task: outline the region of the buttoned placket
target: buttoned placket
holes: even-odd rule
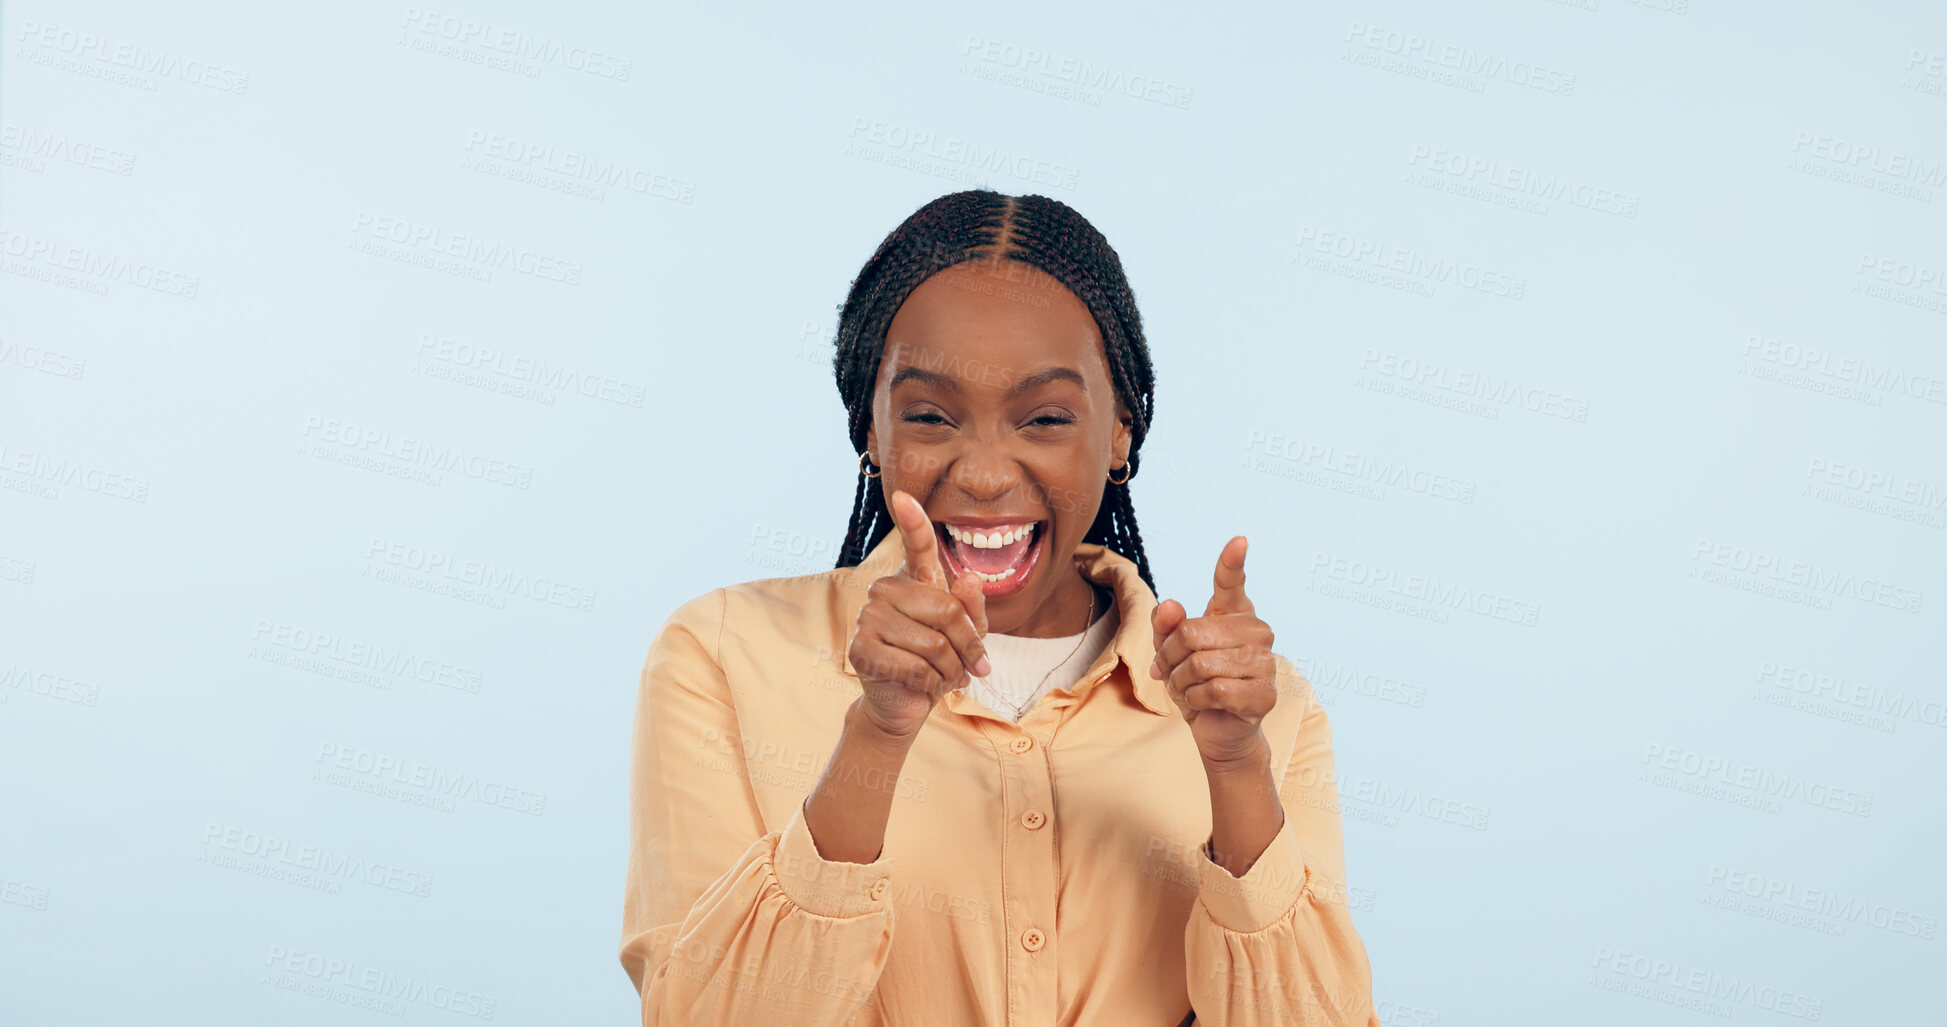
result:
[[[1007,1025],[1043,1025],[1057,1021],[1059,998],[1056,919],[1061,875],[1059,841],[1060,815],[1055,803],[1051,747],[1059,730],[1120,667],[1124,658],[1113,639],[1076,685],[1049,692],[1017,722],[1008,722],[960,689],[948,693],[934,715],[965,717],[992,747],[999,765],[1002,800],[998,830],[1002,843],[1001,944],[1005,957]]]
[[[1008,980],[1007,1021],[1011,1026],[1054,1023],[1058,1013],[1059,992],[1056,921],[1060,877],[1058,828],[1050,747],[1061,724],[1083,704],[1085,695],[1105,683],[1117,659],[1109,652],[1077,689],[1081,695],[1064,690],[1049,694],[1017,724],[968,711],[999,757],[1002,791],[1001,824],[1003,879],[1002,926]]]
[[[1001,942],[1006,950],[1007,984],[1007,1024],[1016,1025],[1053,1023],[1057,1017],[1057,992],[1055,916],[1059,882],[1053,820],[1054,800],[1048,749],[1057,718],[1038,706],[1019,725],[981,717],[979,728],[994,748],[999,763],[1002,800],[998,830],[1002,840]]]

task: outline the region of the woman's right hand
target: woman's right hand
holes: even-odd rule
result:
[[[916,734],[939,697],[970,682],[969,673],[985,676],[990,670],[981,639],[987,629],[982,581],[970,571],[950,583],[942,565],[933,526],[919,501],[903,491],[895,491],[887,503],[904,546],[904,562],[897,572],[872,582],[847,653],[863,689],[862,713],[879,729],[894,738],[908,739]]]

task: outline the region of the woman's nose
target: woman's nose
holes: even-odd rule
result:
[[[1021,484],[1024,478],[1018,462],[998,447],[984,446],[971,446],[959,456],[948,470],[947,480],[977,502],[990,502],[1003,498]]]

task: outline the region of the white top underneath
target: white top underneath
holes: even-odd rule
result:
[[[1073,686],[1113,639],[1119,624],[1119,612],[1114,601],[1083,633],[1053,638],[1036,638],[990,633],[982,638],[992,671],[987,677],[972,677],[966,693],[1009,722],[1018,722],[1048,691]]]

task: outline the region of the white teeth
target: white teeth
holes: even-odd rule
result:
[[[950,524],[945,525],[949,536],[956,540],[975,548],[992,549],[1004,547],[1025,538],[1034,529],[1031,522],[1005,531],[998,530],[988,533],[960,529]]]
[[[998,582],[1012,576],[1016,572],[1011,567],[998,574],[989,574],[977,571],[973,572],[982,580],[986,582]]]

